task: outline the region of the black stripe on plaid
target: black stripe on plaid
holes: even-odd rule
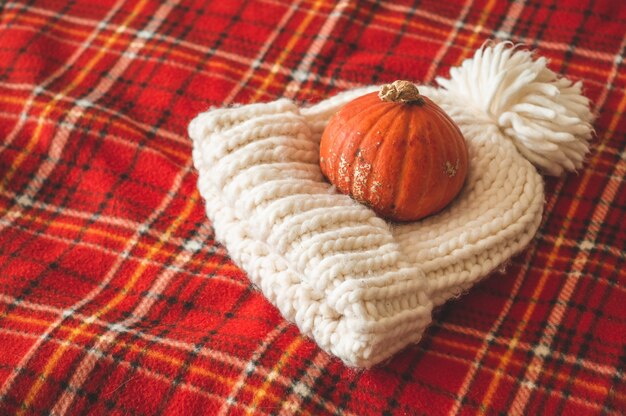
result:
[[[175,377],[172,385],[178,385],[181,381],[183,376],[191,361],[190,356],[196,357],[198,352],[198,345],[192,353],[188,353],[187,358],[183,364],[184,370],[179,370],[177,377]],[[113,396],[106,399],[105,404],[109,410],[114,410],[118,405],[119,397],[123,390],[121,387],[115,392]],[[179,99],[185,96],[185,92],[188,88],[192,77],[190,76],[184,80],[182,84],[175,92],[175,99]],[[140,367],[140,362],[144,354],[138,354],[131,363],[131,369],[129,377]],[[101,384],[96,390],[88,396],[90,401],[97,400],[101,397],[104,384]],[[166,123],[171,113],[169,110],[165,110],[157,123],[157,127]],[[224,30],[216,43],[211,49],[213,51],[217,50],[221,44],[225,35],[229,32]],[[216,275],[223,264],[228,261],[228,257],[224,256],[211,274]],[[184,39],[193,27],[193,23],[187,25],[178,39]],[[203,9],[197,9],[192,21],[196,21],[204,16]],[[115,358],[119,359],[125,355],[128,349],[126,346],[116,354]],[[167,336],[171,329],[167,327],[156,336],[160,338]],[[164,63],[168,53],[172,50],[175,44],[168,45],[167,52],[160,57]],[[204,343],[208,342],[208,338],[210,338],[217,333],[217,329],[214,329],[209,332]],[[188,238],[194,238],[197,234],[197,227],[190,231]],[[202,67],[203,60],[200,60],[194,72],[199,71]],[[138,338],[135,334],[127,344],[128,346]],[[143,351],[147,351],[151,345],[155,345],[155,341],[151,341]],[[178,23],[175,22],[170,24],[169,30],[173,30]],[[148,87],[147,83],[144,85],[140,85],[142,91]],[[167,308],[163,308],[161,312],[161,316],[167,312]],[[186,13],[190,10],[183,6],[177,5],[178,8],[183,7]],[[238,17],[232,19],[231,25],[238,21]],[[161,408],[166,402],[164,398],[158,408]],[[152,324],[158,324],[161,319],[155,319]],[[203,286],[209,283],[210,279],[206,279],[203,283]],[[193,305],[196,301],[192,299],[187,304]],[[202,291],[199,290],[194,293],[194,298]],[[172,391],[171,387],[167,395],[164,395],[169,397]],[[173,252],[169,259],[176,257]],[[154,65],[153,72],[159,67]],[[224,318],[222,325],[227,321]],[[243,293],[249,293],[249,290]],[[143,318],[140,322],[145,321]],[[132,75],[129,79],[133,79]]]
[[[65,389],[70,388],[61,380],[56,378],[57,373],[52,373],[46,376],[43,375],[27,367],[20,368],[20,374],[31,379],[43,378],[48,383],[52,385],[58,385]],[[23,409],[23,397],[19,396],[15,397],[8,392],[7,395],[3,397],[2,401],[6,402],[7,404],[12,405],[17,409]],[[45,407],[43,408],[37,408],[35,404],[31,404],[28,409],[28,414],[50,415],[50,409]],[[117,409],[123,413],[121,414],[132,415],[137,413],[134,409],[127,408],[121,404]],[[0,369],[11,371],[13,368],[0,362]],[[82,414],[90,414],[88,410]],[[77,391],[78,396],[82,394]]]
[[[593,317],[589,328],[593,328],[602,319],[609,319],[614,320],[619,318],[606,316],[602,308],[613,293],[612,281],[617,282],[622,271],[622,267],[626,260],[625,256],[620,256],[611,275],[601,279],[599,273],[595,273],[590,262],[586,263],[585,267],[580,274],[591,278],[591,288],[586,287],[582,302],[576,305],[570,300],[567,304],[569,311],[577,316],[584,313],[592,313]],[[564,333],[561,348],[565,349],[565,354],[575,344],[575,336],[582,335],[582,342],[579,346],[578,351],[575,355],[579,357],[585,357],[589,350],[594,339],[592,332],[587,331],[579,335],[577,327],[568,329],[564,328],[560,331]],[[572,385],[582,367],[578,360],[571,367],[565,387],[560,388],[566,397],[570,397]],[[603,287],[601,300],[596,303],[597,308],[589,308],[585,305],[593,304],[590,301],[598,286]],[[553,372],[552,376],[545,384],[549,390],[555,390],[556,372]],[[620,229],[616,227],[603,227],[610,235],[609,240],[613,240]],[[591,217],[585,223],[581,237],[585,235],[591,224]],[[588,258],[593,258],[597,250],[595,245],[589,250]],[[561,401],[557,409],[557,414],[562,413],[566,401]],[[626,188],[626,183],[622,181],[617,191],[618,196],[621,189]],[[540,409],[548,397],[544,396],[539,404]],[[557,359],[559,366],[565,365],[562,359]],[[610,173],[607,180],[603,189],[610,183]],[[552,307],[556,306],[556,300],[550,302]],[[549,356],[544,359],[548,361],[553,358]],[[573,267],[573,258],[569,265]],[[617,167],[617,162],[614,167],[613,173]]]
[[[566,72],[573,55],[574,50],[585,30],[586,22],[593,14],[593,6],[594,0],[590,0],[583,12],[583,19],[574,33],[570,47],[565,52],[561,71]],[[576,328],[568,329],[560,325],[556,330],[557,334],[554,338],[558,337],[558,333],[565,333],[565,340],[569,341],[563,345],[567,353],[577,332]],[[568,398],[571,393],[571,388],[577,369],[580,369],[580,364],[576,362],[564,387],[559,390]],[[565,364],[561,356],[555,358],[549,355],[543,358],[544,364],[541,368],[536,380],[541,380],[545,368],[548,363],[554,361],[556,365],[561,366]],[[545,381],[543,387],[549,392],[555,391],[556,371],[554,371],[549,379]],[[515,397],[516,389],[512,389],[507,399],[506,405],[509,409]],[[587,350],[592,335],[588,332],[583,335],[584,341],[583,345],[587,345]],[[517,379],[522,381],[527,369],[523,366],[518,373]],[[533,397],[538,394],[536,389],[532,389],[527,402],[533,402]],[[546,401],[549,396],[544,394],[539,404],[540,408]],[[558,300],[552,299],[550,311],[556,306]],[[573,265],[573,258],[571,258],[566,269],[570,270]],[[594,311],[594,323],[599,317],[595,312],[603,313],[598,309]],[[530,361],[535,352],[529,350],[527,356]],[[559,410],[563,409],[564,401],[559,402]],[[586,231],[589,227],[589,219],[583,229]],[[583,352],[582,347],[576,355],[581,356]]]
[[[59,207],[40,228],[35,226],[34,217],[26,226],[37,231],[42,234],[45,234],[45,230],[62,214],[62,207],[65,206],[71,197],[68,192]],[[18,302],[26,298],[45,276],[46,269],[35,278],[31,279],[28,288],[17,297],[16,301]],[[41,200],[45,203],[50,203],[52,198],[58,195],[58,192],[65,190],[68,191],[75,187],[68,186],[67,182],[61,187],[61,180],[53,186],[55,192],[46,193]],[[16,256],[30,246],[38,237],[34,235],[29,239],[27,239],[14,250],[12,254]],[[25,185],[15,192],[18,195],[23,194],[27,187],[35,178],[33,173],[28,177],[29,179]],[[9,266],[12,262],[7,262],[0,266],[0,273],[3,273]],[[14,203],[9,206],[8,210],[15,208],[19,201],[15,200]],[[28,211],[31,207],[22,207],[18,208],[23,211]],[[12,311],[14,305],[9,305],[7,313]],[[65,119],[63,116],[58,122],[63,123]],[[88,226],[86,224],[81,231],[86,230]],[[47,181],[46,180],[40,189],[43,189]],[[86,95],[94,90],[88,89]],[[73,246],[71,244],[66,252]],[[79,236],[78,238],[75,242],[80,241]],[[57,261],[58,263],[63,253]]]
[[[621,407],[611,401],[615,401],[615,393],[623,386],[626,366],[626,344],[624,344],[622,348],[622,352],[615,368],[615,373],[612,379],[612,387],[606,397],[602,408],[601,415],[613,414],[614,413],[623,415],[626,411],[626,403],[622,402]],[[626,393],[626,389],[622,387],[621,392],[622,394]]]
[[[156,132],[154,128],[149,132],[139,141],[133,154],[129,165],[127,171],[132,172],[149,140],[155,136]],[[106,207],[106,203],[114,198],[114,191],[126,182],[130,175],[123,174],[118,176],[111,189],[106,195],[106,197],[96,211],[97,214],[101,213]],[[132,100],[128,99],[119,111],[119,114],[131,113],[136,104],[137,100]],[[116,97],[110,94],[101,97],[100,101],[103,106],[114,105]],[[92,158],[97,155],[97,149],[102,145],[108,129],[100,129],[101,136],[96,145],[92,154]],[[80,365],[85,357],[85,354],[79,354],[73,361],[70,368],[74,370]],[[127,70],[128,77],[132,77],[140,73],[143,67],[139,65],[128,67],[134,69],[134,73]],[[155,52],[159,42],[147,43],[149,47],[144,47],[148,54]],[[66,377],[63,381],[64,386],[69,386],[69,382],[75,371],[68,371]],[[166,21],[169,31],[174,30],[178,22],[174,21]],[[162,196],[170,194],[170,189],[161,191]],[[86,394],[87,399],[91,401],[95,397],[91,394]],[[97,337],[89,343],[90,347],[94,347]],[[152,73],[158,69],[159,65],[152,65]],[[176,256],[180,251],[170,252],[170,257]],[[146,231],[138,230],[139,235],[144,235]],[[144,92],[146,85],[137,92],[139,93]],[[130,313],[126,313],[125,318],[131,317]],[[140,295],[138,302],[143,298]],[[170,49],[174,47],[174,45],[170,45]],[[111,120],[117,119],[112,117]],[[164,212],[159,215],[164,215]]]
[[[104,198],[90,219],[84,223],[74,240],[56,259],[53,263],[59,263],[71,252],[87,231],[97,220],[99,216],[114,197],[115,190],[124,183],[124,180],[117,178],[110,191],[106,193]],[[47,228],[58,216],[62,214],[62,207],[67,205],[72,196],[69,191],[76,188],[66,183],[62,190],[68,191],[62,202],[56,212],[48,218],[40,232],[43,234]],[[39,275],[31,280],[28,287],[16,298],[16,302],[26,299],[31,292],[41,283],[50,270],[45,268]],[[96,156],[96,151],[102,144],[106,136],[110,123],[103,126],[100,130],[99,138],[96,142],[92,153],[92,157]],[[30,244],[38,238],[35,234],[31,238],[26,240],[14,253],[18,253],[29,247]],[[143,147],[140,142],[134,154],[130,166],[131,171],[135,164]],[[45,193],[44,202],[48,203],[49,197],[55,196],[54,192]],[[83,98],[87,96],[93,91],[93,87],[89,87],[83,94]],[[15,307],[15,303],[7,307],[9,314]],[[34,218],[28,226],[33,228]],[[46,180],[40,189],[43,189],[48,181]],[[129,100],[127,104],[132,106],[133,102]],[[92,123],[94,118],[90,118],[88,123]],[[24,188],[16,193],[21,194],[24,190]],[[138,230],[139,234],[144,234],[144,231]],[[57,170],[58,166],[56,166],[51,175]],[[100,101],[106,104],[106,100],[102,100],[103,96]],[[63,321],[67,319],[64,315]],[[3,271],[0,266],[0,273]],[[59,331],[57,327],[54,331]]]
[[[593,16],[595,0],[588,0],[587,5],[583,9],[583,19],[575,31],[566,51],[565,50],[562,66],[560,70],[563,73],[567,73],[568,68],[571,61],[574,56],[574,52],[575,48],[579,45],[581,39],[585,35],[586,31],[586,22],[589,18]]]
[[[334,87],[335,80],[339,79],[339,76],[344,66],[345,59],[334,59],[339,48],[337,44],[347,44],[348,50],[345,55],[350,57],[357,49],[362,37],[369,25],[373,20],[380,8],[380,4],[381,0],[374,0],[373,4],[370,3],[366,9],[365,17],[359,25],[357,34],[354,39],[348,40],[351,30],[355,24],[363,6],[364,2],[357,2],[357,3],[352,13],[346,16],[342,32],[336,36],[340,40],[333,43],[335,46],[333,55],[328,57],[321,62],[318,66],[317,74],[321,75],[326,72],[331,63],[335,65],[334,71],[330,74],[329,81],[324,90],[323,96],[329,96]]]
[[[386,70],[385,66],[385,62],[389,57],[393,56],[405,33],[406,33],[409,26],[409,22],[413,19],[421,1],[422,0],[415,0],[412,4],[399,30],[394,37],[391,45],[387,49],[377,65],[375,65],[371,77],[371,83],[376,85],[379,81],[382,73]],[[386,79],[389,75],[388,73],[385,76]]]
[[[27,40],[18,50],[18,55],[22,56],[27,53],[30,47],[34,44],[37,37],[47,34],[50,30],[61,18],[64,14],[68,13],[71,8],[75,6],[77,0],[68,0],[62,9],[55,13],[52,19],[48,19],[44,25],[38,28],[38,32]],[[22,6],[14,18],[15,21],[20,15],[26,14],[31,7],[35,5],[36,0],[30,0],[27,2],[22,4]],[[5,71],[0,74],[0,81],[8,80],[13,72],[14,66],[12,65],[7,65]],[[6,9],[6,5],[0,5],[0,9]],[[11,28],[11,22],[7,22],[7,27]]]

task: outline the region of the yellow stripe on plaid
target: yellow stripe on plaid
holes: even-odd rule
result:
[[[259,99],[263,93],[267,91],[268,86],[272,83],[282,64],[287,58],[292,51],[297,42],[300,40],[300,35],[304,33],[305,30],[309,25],[324,2],[321,0],[317,0],[314,4],[312,8],[307,11],[307,14],[289,40],[285,48],[281,53],[273,65],[268,76],[264,80],[261,86],[256,91],[251,100],[253,102]]]
[[[441,337],[431,336],[430,338],[434,344],[438,343],[470,353],[475,353],[475,347],[466,343],[458,342]],[[581,379],[572,380],[574,384],[596,394],[607,395],[610,389],[606,386],[593,384]],[[546,374],[551,377],[554,377],[560,381],[568,381],[568,375],[558,371],[557,369],[547,369]],[[528,365],[526,361],[513,358],[508,361],[512,364],[515,365],[518,370]],[[499,352],[487,350],[486,356],[490,356],[495,359],[499,356]],[[482,367],[488,371],[489,371],[489,366]],[[498,370],[494,369],[490,370],[494,373]],[[436,347],[430,350],[438,350]]]
[[[153,348],[143,347],[118,339],[115,344],[132,352],[137,353],[171,366],[174,371],[186,365],[190,374],[195,375],[221,383],[228,388],[232,388],[235,381],[231,378],[192,363],[187,363],[183,360],[161,352],[157,351]],[[44,328],[48,327],[51,323],[43,319],[23,316],[13,313],[5,317],[7,319],[16,322],[30,324]],[[80,349],[85,348],[81,345],[73,344],[74,339],[58,339],[60,347],[68,348],[73,345]],[[83,328],[78,331],[79,334],[88,338],[96,338],[102,334]],[[58,327],[60,332],[71,334],[77,331],[77,328],[62,324]],[[250,393],[256,394],[259,392],[258,388],[244,383],[240,388]],[[264,394],[273,401],[277,403],[282,402],[282,397],[277,396],[270,391],[265,391]],[[39,376],[45,381],[49,375],[43,374]],[[281,384],[287,387],[286,381]],[[162,372],[165,377],[167,372]]]
[[[66,95],[77,88],[95,66],[105,55],[107,51],[109,43],[112,44],[116,37],[120,35],[123,30],[118,30],[106,45],[89,61],[85,67],[80,70],[77,77],[71,81],[69,85],[56,95],[48,104],[41,115],[41,119],[45,119],[62,97]],[[0,189],[4,189],[10,182],[12,178],[38,141],[42,130],[43,123],[39,122],[32,137],[26,145],[27,152],[19,153],[0,184]],[[43,380],[38,377],[29,390],[17,414],[20,415],[26,411],[43,385]],[[120,29],[125,27],[132,22],[147,2],[147,0],[141,0],[130,13],[124,21]],[[50,360],[45,367],[44,374],[49,374],[57,360],[61,357],[57,349],[54,356],[55,358]]]
[[[132,22],[144,6],[147,4],[148,0],[141,0],[126,18],[123,23],[114,34],[85,66],[79,70],[78,75],[69,85],[60,92],[55,95],[53,99],[46,105],[40,117],[40,122],[38,123],[33,135],[25,147],[26,151],[19,154],[17,156],[3,178],[0,184],[0,189],[4,189],[9,183],[28,155],[39,140],[44,123],[43,121],[61,99],[77,88],[80,84],[91,72],[95,66],[109,51],[110,46],[114,43],[115,39],[123,32],[124,28]]]
[[[47,224],[48,220],[40,217],[37,215],[23,213],[20,218],[33,223],[45,225],[50,229],[59,228],[57,229],[68,230],[76,232],[82,232],[87,235],[102,237],[108,240],[121,243],[128,243],[128,237],[123,235],[115,234],[111,232],[92,227],[88,228],[70,223],[66,223],[61,219],[55,219],[53,223]],[[188,262],[191,266],[211,267],[219,265],[220,269],[227,271],[239,271],[240,269],[232,263],[221,264],[224,262],[210,262],[205,259],[195,259]],[[154,255],[158,254],[168,258],[176,252],[171,249],[161,249]],[[137,242],[136,246],[141,249],[149,250],[154,247],[149,243]],[[0,215],[9,211],[5,208],[0,208]],[[190,202],[195,201],[195,198],[190,198]]]
[[[265,378],[265,380],[261,387],[257,389],[254,395],[253,400],[246,415],[252,415],[250,409],[256,410],[263,397],[269,394],[268,390],[271,384],[284,366],[290,357],[294,355],[295,352],[302,342],[302,336],[297,335],[285,349],[279,359]],[[278,401],[279,403],[282,399]]]
[[[578,396],[570,394],[568,397],[562,390],[545,388],[542,386],[538,386],[538,390],[543,390],[548,395],[556,396],[562,399],[565,399],[573,403],[577,403],[586,407],[595,409],[597,412],[602,406],[602,404],[588,400],[584,395]],[[459,356],[421,347],[418,344],[417,349],[435,357],[458,363],[464,366],[468,366],[473,363],[473,359],[464,358]],[[503,376],[514,383],[520,380],[514,375],[506,374]],[[493,373],[496,371],[489,367],[484,367],[484,370],[488,373]],[[502,413],[507,415],[510,414],[518,416],[523,414],[511,412],[509,413]],[[469,403],[473,404],[475,399],[465,400]],[[465,407],[464,410],[468,410]]]
[[[473,54],[475,46],[476,41],[486,22],[491,12],[496,4],[496,0],[489,0],[489,1],[481,13],[477,24],[474,28],[472,33],[467,39],[465,35],[459,35],[458,37],[465,40],[466,38],[465,46],[459,56],[455,65],[459,65],[468,55]]]
[[[569,230],[572,220],[576,219],[576,213],[581,200],[580,198],[573,198],[563,221],[563,224],[550,252],[548,258],[545,268],[533,293],[525,313],[516,330],[506,352],[499,362],[495,375],[488,387],[487,392],[481,404],[480,412],[484,413],[488,404],[495,393],[499,384],[499,382],[509,363],[514,350],[522,335],[534,311],[535,307],[548,280],[553,265],[559,258],[558,253],[565,240],[565,234]],[[626,94],[624,94],[618,106],[617,110],[610,121],[608,130],[601,141],[588,165],[584,171],[582,179],[576,190],[576,194],[584,194],[591,178],[594,174],[597,163],[603,153],[604,148],[614,132],[626,108]]]
[[[92,315],[93,318],[98,318],[105,314],[115,307],[124,300],[131,289],[132,289],[148,266],[148,262],[141,262],[127,283],[122,287],[117,295],[103,307]],[[151,259],[160,249],[165,243],[171,235],[189,215],[192,211],[196,203],[192,200],[188,200],[183,210],[168,227],[159,241],[150,250],[146,255],[146,259]],[[29,391],[23,403],[19,413],[23,413],[30,405],[43,385],[43,378],[38,378]],[[61,345],[49,359],[41,374],[46,377],[52,372],[55,366],[65,351],[67,347]],[[83,329],[91,324],[90,320],[88,319],[72,331],[69,336],[68,341],[72,341],[80,334]]]
[[[123,131],[141,136],[145,134],[137,128],[118,120],[110,118],[93,113],[88,117],[93,120],[110,125]],[[190,156],[189,152],[179,151],[169,147],[151,141],[150,146],[156,150],[168,155],[173,156],[183,161],[187,161]],[[0,102],[19,105],[23,105],[28,100],[24,97],[20,97],[0,95]],[[55,118],[51,109],[46,116],[41,115],[37,118],[40,124],[44,124],[45,122],[58,123],[58,118]],[[24,148],[12,149],[25,157],[31,153],[32,149]],[[33,102],[31,106],[35,108],[40,108],[47,105],[43,103]],[[61,108],[54,109],[61,115],[66,112]],[[66,97],[64,99],[72,102],[76,102]],[[129,144],[133,144],[131,141]]]
[[[137,56],[137,59],[151,60],[163,64],[182,67],[201,74],[211,75],[216,73],[213,71],[207,71],[197,70],[197,64],[204,59],[203,55],[189,53],[179,49],[159,43],[152,46],[154,50],[161,53],[166,53],[170,56],[189,60],[192,65],[185,65],[174,60],[170,60],[163,62],[156,58]],[[213,60],[209,60],[203,67],[204,69],[215,68],[223,71],[232,73],[240,77],[245,73],[245,70]],[[80,29],[68,27],[55,23],[48,23],[49,27],[60,32],[80,36],[90,33],[87,29]],[[46,19],[33,16],[23,16],[18,20],[33,24],[32,30],[37,32],[37,28],[46,23]],[[99,34],[94,39],[104,42],[108,42],[111,38],[106,34]],[[109,46],[113,45],[122,47],[126,45],[126,41],[122,39],[115,39]],[[62,42],[66,43],[75,44],[74,42],[70,42],[65,38],[58,38],[48,33],[41,36],[48,36]],[[266,79],[258,74],[252,74],[252,78],[260,82]],[[121,55],[124,51],[111,49],[107,52],[114,54]],[[11,26],[15,28],[17,23]],[[105,46],[99,47],[104,48]]]
[[[184,361],[153,349],[148,350],[123,340],[117,340],[115,344],[134,352],[139,353],[147,357],[172,366],[173,369],[178,369],[183,365]],[[188,365],[189,373],[219,382],[230,388],[234,383],[233,379],[211,371],[192,363]],[[49,326],[50,322],[43,319],[23,316],[14,313],[7,316],[6,319],[16,322],[30,324],[44,328]],[[605,386],[592,384],[580,379],[574,379],[573,384],[596,394],[607,394],[608,390]],[[474,352],[473,346],[438,337],[432,337],[433,342],[442,344],[468,352]],[[456,354],[437,353],[433,348],[424,351],[428,354],[437,354],[446,359],[457,358]],[[553,376],[562,381],[567,381],[567,375],[559,373],[555,370],[547,370],[546,374]],[[280,402],[283,398],[277,396],[267,389],[268,383],[263,394],[275,402]],[[250,393],[258,394],[259,388],[243,383],[240,388]],[[102,334],[84,329],[79,334],[89,338],[94,338]],[[60,332],[70,333],[77,328],[62,324],[58,327]],[[514,359],[510,361],[519,367],[526,365],[524,361]],[[615,391],[616,398],[626,401],[626,394]],[[276,368],[272,368],[266,377],[270,377],[272,370],[277,374]],[[485,370],[494,373],[494,369],[485,366]],[[487,355],[494,356],[498,353],[487,352]],[[65,339],[59,339],[59,343],[63,343]],[[250,408],[255,409],[251,404]],[[280,366],[284,367],[284,363]]]
[[[176,66],[195,71],[194,65],[198,64],[203,55],[188,53],[179,49],[168,49],[168,45],[158,44],[153,47],[155,51],[166,52],[172,56],[188,59],[191,65],[186,65],[172,60],[165,63],[169,65]],[[435,35],[443,37],[442,43],[445,42],[445,37],[449,32],[434,25],[430,25],[421,21],[408,21],[407,27],[415,29],[419,32],[426,32],[428,36]],[[462,56],[466,57],[475,51],[468,46],[462,47],[463,43],[476,42],[471,40],[472,37],[476,38],[484,28],[468,24],[467,29],[474,28],[472,34],[457,33],[456,38],[460,40],[458,45],[453,45],[463,49]],[[215,68],[220,70],[222,75],[227,71],[240,77],[245,74],[246,70],[213,60],[209,60],[202,68],[207,69]],[[591,66],[577,63],[568,63],[569,68],[580,72],[602,76],[606,77],[607,71],[595,66]],[[376,20],[402,26],[405,20],[394,16],[386,16],[381,14],[376,16]],[[49,24],[53,28],[59,31],[78,35],[87,33],[87,30],[73,29],[57,24]],[[46,19],[29,15],[20,17],[18,21],[23,21],[35,23],[45,23]],[[264,82],[268,79],[258,73],[254,73],[249,76],[257,82]],[[559,54],[549,58],[556,65],[561,65],[564,60]],[[376,29],[393,31],[389,27],[372,23],[369,27]],[[291,72],[291,68],[278,65],[278,71],[287,74]],[[563,50],[555,47],[563,45],[558,43],[551,43],[545,48]],[[139,55],[136,59],[143,59],[149,61],[158,61],[158,58],[144,57]],[[214,71],[199,70],[198,74],[215,75]],[[626,79],[626,72],[617,74],[616,78],[621,80]],[[44,36],[50,36],[62,42],[69,43],[67,39],[54,37],[48,33]],[[586,82],[600,85],[604,85],[597,80],[587,79]],[[100,34],[95,39],[104,40],[108,39],[106,34]],[[108,52],[119,55],[123,52],[113,49]],[[281,86],[273,79],[270,86],[277,87]],[[320,76],[320,80],[329,82],[330,78]],[[115,44],[124,45],[124,40],[116,40]],[[253,62],[246,62],[234,60],[243,64],[250,64]],[[405,36],[411,36],[412,32],[408,32]],[[178,42],[183,46],[188,42]],[[336,84],[339,80],[333,80]],[[36,30],[36,26],[31,29]],[[247,86],[251,90],[253,87]],[[313,3],[312,1],[304,2]]]

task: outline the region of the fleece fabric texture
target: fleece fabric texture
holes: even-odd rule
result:
[[[155,1],[13,0],[0,2],[0,414],[336,415],[503,414],[626,414],[626,340],[625,282],[626,212],[626,99],[625,54],[626,8],[616,0],[513,1],[473,0],[316,1],[304,0]],[[289,100],[316,133],[328,115],[311,118],[306,110],[343,92],[404,78],[429,87],[443,86],[435,78],[454,80],[449,68],[458,67],[488,40],[509,40],[547,59],[547,68],[575,82],[581,81],[595,118],[589,152],[576,172],[555,176],[542,173],[545,200],[540,227],[525,248],[460,297],[433,308],[432,320],[419,340],[370,369],[357,370],[320,348],[262,294],[219,242],[205,209],[214,203],[201,197],[187,129],[192,118],[208,109]],[[502,132],[514,125],[515,119],[502,118]]]

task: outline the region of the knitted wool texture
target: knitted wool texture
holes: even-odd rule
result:
[[[469,172],[463,190],[453,203],[440,213],[415,223],[391,224],[376,216],[370,209],[337,192],[324,179],[319,167],[319,141],[325,126],[333,114],[349,101],[378,87],[371,87],[348,91],[304,109],[287,100],[208,111],[197,116],[188,127],[193,142],[193,159],[199,174],[198,186],[219,241],[226,245],[230,255],[286,319],[296,323],[302,333],[312,337],[320,347],[355,367],[369,367],[386,359],[410,343],[417,342],[431,319],[431,309],[462,293],[527,245],[540,225],[544,196],[542,179],[533,164],[551,175],[581,167],[591,133],[589,102],[581,93],[581,86],[559,77],[546,67],[545,58],[533,59],[532,53],[500,44],[479,49],[473,57],[451,71],[451,79],[437,79],[442,88],[420,87],[420,91],[441,106],[459,126],[468,144]]]

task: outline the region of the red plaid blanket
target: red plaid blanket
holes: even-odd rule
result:
[[[469,0],[375,1],[262,0],[258,1],[23,1],[2,2],[0,13],[0,414],[347,414],[622,414],[626,412],[626,263],[626,136],[625,6],[615,0],[524,1]],[[548,178],[544,220],[535,241],[502,272],[496,273],[464,297],[441,308],[421,342],[372,370],[355,372],[320,350],[280,316],[229,259],[223,247],[216,243],[198,194],[186,126],[193,116],[211,106],[273,100],[281,95],[301,101],[316,101],[353,86],[405,79],[427,84],[470,55],[487,39],[508,39],[528,45],[551,59],[551,69],[583,82],[597,114],[596,137],[584,171],[560,179]]]

